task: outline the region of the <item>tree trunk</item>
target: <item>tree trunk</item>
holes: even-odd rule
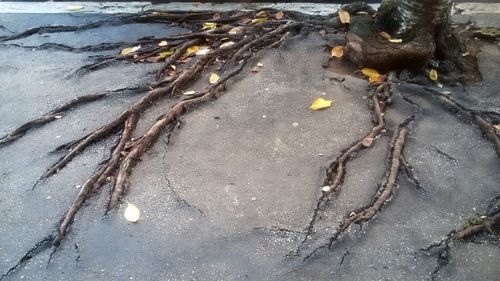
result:
[[[356,64],[363,67],[372,67],[380,70],[407,69],[416,69],[426,65],[431,58],[453,62],[454,68],[464,72],[476,72],[475,59],[471,57],[465,58],[461,55],[467,52],[466,48],[451,31],[450,23],[451,7],[451,0],[383,0],[377,16],[374,21],[371,16],[361,15],[353,15],[347,37],[346,55],[349,59]],[[382,31],[390,34],[393,38],[402,39],[402,43],[394,43],[379,35]]]

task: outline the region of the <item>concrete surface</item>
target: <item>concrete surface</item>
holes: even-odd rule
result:
[[[142,216],[138,224],[129,224],[123,217],[124,205],[108,214],[103,214],[110,187],[105,188],[85,206],[77,216],[66,240],[47,266],[50,251],[42,252],[4,280],[386,280],[427,280],[436,264],[436,256],[418,253],[419,249],[439,240],[451,230],[460,227],[470,217],[485,210],[491,198],[499,194],[500,164],[491,144],[482,137],[478,128],[444,109],[417,87],[399,84],[395,89],[419,103],[424,108],[409,138],[405,153],[427,192],[421,193],[402,175],[396,195],[383,211],[361,229],[354,227],[330,250],[323,250],[303,263],[302,258],[313,248],[324,243],[345,213],[368,203],[384,173],[387,147],[395,125],[412,111],[412,107],[397,97],[387,114],[388,134],[378,139],[372,149],[363,152],[350,163],[342,192],[329,203],[314,228],[315,232],[298,257],[286,257],[301,241],[323,182],[324,170],[340,150],[365,134],[372,125],[366,95],[367,82],[354,76],[334,73],[321,67],[324,41],[316,34],[298,36],[283,49],[264,51],[253,58],[249,66],[260,62],[265,65],[259,73],[246,72],[228,85],[229,90],[218,100],[186,115],[181,128],[168,139],[165,135],[151,148],[134,170],[126,199],[140,208]],[[95,144],[59,173],[32,191],[31,185],[59,155],[47,153],[57,146],[100,126],[140,96],[125,92],[79,108],[43,128],[34,130],[18,141],[0,150],[0,273],[4,272],[41,238],[53,230],[78,191],[77,187],[93,172],[98,162],[106,158],[113,139]],[[0,134],[6,133],[19,124],[75,96],[153,82],[151,72],[161,65],[117,63],[107,68],[79,77],[65,75],[91,61],[90,56],[115,54],[118,50],[95,53],[75,53],[0,45]],[[481,235],[471,243],[452,245],[452,262],[438,275],[438,280],[494,280],[499,275],[500,244],[490,236]],[[110,42],[131,42],[140,37],[150,35],[162,36],[179,30],[167,29],[160,25],[141,25],[133,24],[79,32],[34,36],[11,43],[32,47],[45,42],[57,42],[75,46],[91,45],[103,40]],[[444,89],[453,93],[453,97],[473,108],[500,111],[497,90],[500,65],[498,45],[490,44],[484,47],[479,58],[485,81],[467,87]],[[78,15],[0,14],[0,24],[9,32],[47,23],[76,24],[103,18],[102,14]],[[138,128],[138,134],[171,106],[172,99],[155,104]],[[335,99],[333,107],[319,112],[309,111],[308,106],[317,96]],[[436,152],[435,147],[454,157],[456,162]],[[343,84],[334,83],[330,77],[345,77]]]

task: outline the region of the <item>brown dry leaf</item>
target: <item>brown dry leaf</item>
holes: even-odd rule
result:
[[[331,49],[331,55],[332,57],[341,58],[343,55],[344,50],[344,46],[336,46]]]
[[[212,17],[213,20],[219,20],[221,17],[220,13],[215,13]]]
[[[146,58],[146,61],[153,63],[158,62],[158,58],[157,56],[154,56]]]
[[[391,35],[390,35],[386,32],[383,31],[379,33],[379,37],[380,35],[383,39],[390,40],[392,38]]]
[[[183,57],[185,58],[181,58],[179,61],[179,62],[184,64],[190,62],[192,59],[192,57]]]
[[[275,18],[278,20],[279,20],[283,19],[284,15],[283,11],[279,11],[275,14]]]
[[[338,14],[340,22],[344,24],[349,23],[350,23],[350,15],[347,11],[341,10],[339,10]]]
[[[241,18],[243,19],[239,20],[239,23],[243,24],[247,24],[251,22],[252,20],[252,18],[244,17],[246,18]]]
[[[331,107],[331,106],[333,102],[332,100],[326,100],[322,98],[317,98],[317,99],[313,101],[313,102],[309,108],[316,111],[317,110],[326,108]]]
[[[173,69],[171,69],[167,71],[167,75],[170,76],[174,76],[176,73],[177,72]]]
[[[432,81],[436,81],[438,79],[438,75],[437,70],[433,68],[433,69],[430,70],[429,77]]]
[[[168,44],[168,42],[164,40],[162,41],[157,45],[161,47],[163,46],[167,46]]]
[[[218,82],[216,81],[219,81],[220,77],[218,74],[214,73],[212,73],[209,78],[209,82],[210,84],[214,84]]]
[[[365,147],[370,147],[372,144],[374,140],[373,138],[364,138],[362,142],[362,145]]]

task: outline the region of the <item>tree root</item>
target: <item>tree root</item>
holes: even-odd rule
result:
[[[500,222],[500,212],[496,211],[497,212],[476,219],[460,229],[451,231],[445,238],[438,242],[432,244],[425,248],[421,249],[422,252],[430,252],[437,248],[437,264],[431,274],[431,280],[435,280],[441,270],[449,264],[451,257],[451,250],[450,243],[458,241],[464,241],[473,237],[483,232],[485,232],[498,237],[499,234],[494,232],[493,226],[499,226]]]
[[[83,184],[66,214],[62,218],[55,235],[51,240],[44,240],[43,244],[51,242],[54,247],[51,257],[54,255],[75,217],[87,200],[104,185],[111,183],[112,187],[107,210],[115,208],[119,203],[125,191],[128,180],[136,164],[144,154],[156,141],[162,132],[174,130],[181,115],[196,107],[216,99],[225,89],[226,82],[242,71],[251,54],[278,42],[283,42],[283,37],[288,36],[297,29],[305,25],[302,21],[275,25],[269,22],[243,26],[244,32],[235,36],[229,34],[227,29],[174,36],[170,38],[183,39],[177,44],[171,44],[166,48],[145,48],[144,57],[156,55],[173,47],[173,53],[165,63],[165,67],[158,76],[164,79],[161,84],[157,84],[141,98],[109,122],[86,136],[59,147],[55,150],[67,150],[66,154],[42,175],[37,183],[54,175],[63,168],[91,144],[111,136],[114,132],[118,132],[119,138],[117,143],[112,149],[110,156]],[[215,65],[220,78],[204,90],[193,95],[179,97],[176,103],[151,126],[144,135],[136,139],[131,137],[143,112],[154,102],[164,97],[178,97],[181,91],[195,83],[202,73],[210,69]],[[102,94],[87,96],[70,101],[37,119],[30,121],[9,135],[12,140],[19,137],[36,124],[41,125],[51,121],[61,114],[79,104],[102,98],[109,94]],[[185,58],[185,51],[192,46],[203,43],[209,38],[212,49],[206,54],[195,57],[184,65],[179,65],[179,61]],[[172,65],[177,65],[177,73],[171,76],[164,71]],[[142,54],[138,53],[136,57],[120,55],[112,59],[125,59],[134,61]],[[27,258],[22,258],[16,266],[4,275],[8,275],[25,262]],[[226,37],[235,41],[233,45],[221,46]],[[184,13],[173,16],[184,20],[193,16]],[[233,21],[235,16],[229,16],[223,21]],[[212,17],[213,13],[202,15]]]
[[[428,87],[423,88],[435,97],[447,107],[461,115],[466,117],[478,126],[483,133],[486,139],[488,139],[494,146],[498,157],[500,157],[500,138],[496,131],[495,127],[487,120],[481,115],[493,114],[494,115],[499,113],[484,113],[468,109],[455,101],[450,97],[442,93],[435,89]]]
[[[7,135],[1,138],[0,139],[0,148],[5,145],[14,141],[20,138],[25,135],[28,131],[34,128],[40,127],[55,120],[63,117],[66,112],[77,107],[77,106],[96,101],[109,96],[112,94],[117,93],[128,91],[137,92],[142,91],[146,88],[142,86],[136,87],[130,87],[113,90],[95,94],[87,95],[76,97],[61,105],[57,107],[51,111],[39,117],[33,119],[23,124],[15,129]]]

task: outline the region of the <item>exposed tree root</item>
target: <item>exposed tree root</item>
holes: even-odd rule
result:
[[[20,138],[31,129],[42,126],[55,120],[63,117],[66,112],[78,106],[95,101],[99,100],[115,93],[130,91],[135,92],[142,91],[146,90],[144,86],[139,86],[137,87],[130,87],[113,90],[100,93],[80,96],[76,97],[61,105],[57,107],[51,111],[39,117],[33,119],[23,124],[15,129],[7,135],[1,138],[0,139],[0,147],[12,142]]]
[[[486,138],[493,143],[496,152],[498,157],[500,157],[500,138],[495,128],[483,115],[495,115],[499,113],[493,112],[488,113],[471,110],[458,103],[448,96],[444,94],[433,88],[425,87],[424,89],[430,93],[445,105],[452,110],[466,117],[477,125],[481,130]]]
[[[361,151],[372,146],[372,144],[384,129],[385,125],[384,119],[385,107],[386,106],[385,101],[390,95],[390,83],[382,83],[379,85],[373,86],[370,92],[370,94],[372,105],[374,125],[370,131],[362,138],[341,151],[340,155],[331,163],[326,171],[326,175],[324,185],[321,196],[316,202],[311,219],[305,229],[305,237],[298,246],[295,252],[290,253],[289,255],[297,255],[304,244],[305,244],[312,234],[314,230],[314,226],[319,216],[319,212],[329,198],[331,194],[338,192],[344,180],[346,172],[346,164]]]
[[[0,280],[2,280],[6,277],[12,273],[36,255],[41,252],[53,246],[53,243],[57,236],[55,231],[39,241],[22,256],[16,264],[11,267],[4,273],[0,276]]]
[[[79,53],[84,52],[96,52],[103,51],[114,50],[121,47],[127,45],[132,44],[128,42],[119,42],[117,43],[101,43],[96,45],[92,45],[81,47],[72,47],[67,45],[55,43],[45,43],[38,46],[33,46],[14,44],[0,44],[0,46],[15,47],[33,50],[51,50],[71,52]]]
[[[333,245],[340,237],[344,233],[348,230],[351,225],[356,224],[361,224],[370,220],[379,212],[382,210],[383,206],[389,202],[397,186],[397,181],[400,170],[405,168],[405,164],[409,167],[403,155],[403,151],[410,125],[414,122],[421,110],[420,107],[413,102],[410,103],[416,106],[416,109],[413,114],[402,122],[398,127],[396,131],[394,140],[393,140],[389,154],[388,163],[384,182],[379,188],[377,192],[374,196],[370,204],[360,209],[352,211],[346,214],[338,226],[334,231],[332,236],[328,240],[328,242],[315,248],[307,255],[302,259],[305,261],[311,258],[319,251],[326,248],[330,249]],[[296,252],[297,254],[300,250],[300,246],[305,242],[302,242]]]
[[[170,132],[175,128],[181,115],[191,109],[216,99],[225,89],[226,82],[241,72],[251,54],[261,49],[283,41],[283,37],[289,36],[305,23],[292,21],[284,24],[275,24],[271,20],[253,25],[242,25],[243,32],[236,34],[230,34],[228,28],[169,37],[178,41],[165,47],[145,46],[144,50],[131,56],[118,56],[107,60],[125,59],[134,62],[140,62],[144,59],[170,49],[173,53],[165,62],[165,67],[159,72],[158,77],[164,79],[154,85],[144,96],[106,124],[86,136],[59,147],[55,150],[67,150],[66,154],[49,168],[39,179],[43,180],[49,178],[63,168],[91,144],[109,137],[117,131],[120,139],[112,149],[110,156],[83,184],[68,211],[62,218],[56,234],[52,234],[49,239],[44,240],[43,245],[50,243],[54,246],[50,260],[59,247],[75,217],[86,201],[104,185],[111,183],[112,187],[107,210],[111,210],[118,205],[125,191],[128,180],[136,164],[144,154],[156,141],[162,132],[166,130]],[[137,139],[133,139],[132,135],[143,112],[154,102],[162,98],[180,96],[175,104],[155,121],[146,133]],[[36,125],[42,125],[55,119],[66,111],[81,103],[100,99],[111,93],[104,93],[77,98],[40,117],[23,125],[10,134],[9,141],[14,140]],[[211,84],[205,90],[190,96],[178,95],[184,90],[196,82],[201,75],[214,68],[220,74],[219,79]],[[183,63],[179,61],[186,58],[186,51],[189,47],[208,42],[211,49],[208,53],[191,58],[191,62]],[[174,15],[181,20],[193,17],[198,18],[199,13],[192,15],[184,13]],[[228,15],[222,22],[234,22],[239,16]],[[15,267],[4,275],[9,274],[27,260],[24,256]],[[172,69],[171,65],[177,66],[175,74],[166,73],[166,69]],[[45,32],[56,32],[61,29],[44,29]],[[235,44],[221,45],[229,39]],[[204,17],[213,17],[213,13],[205,13]],[[21,36],[28,36],[34,31],[29,31]],[[254,11],[242,15],[254,15]],[[31,249],[26,256],[32,256]],[[40,248],[37,243],[36,250]]]
[[[483,232],[486,232],[497,237],[497,239],[500,238],[499,233],[495,233],[493,229],[494,225],[498,229],[500,226],[500,213],[497,209],[495,212],[478,218],[472,219],[463,227],[457,230],[451,231],[445,238],[438,242],[432,244],[420,250],[424,252],[430,252],[437,249],[437,264],[431,274],[431,280],[435,280],[441,270],[449,264],[451,257],[451,248],[450,244],[453,242],[465,241]]]

